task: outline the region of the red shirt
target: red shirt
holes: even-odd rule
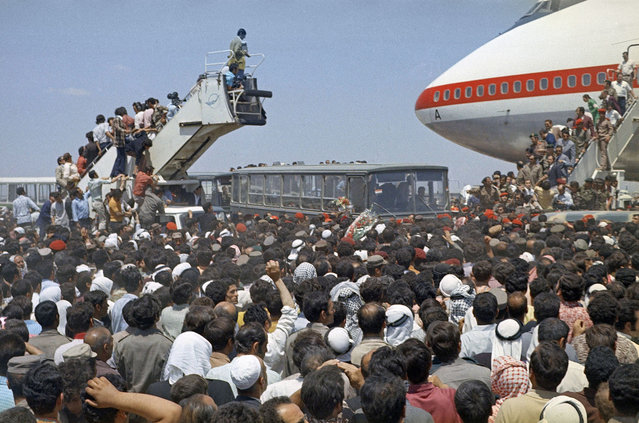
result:
[[[420,408],[426,411],[432,415],[434,421],[438,423],[462,423],[461,419],[457,414],[454,401],[455,389],[449,388],[443,389],[435,387],[432,383],[429,382],[416,385],[410,384],[406,397],[412,406]]]
[[[80,175],[82,175],[85,173],[86,169],[87,161],[85,157],[81,156],[79,156],[77,161],[76,166]]]
[[[572,332],[573,326],[576,320],[583,320],[586,328],[593,326],[591,319],[585,307],[582,306],[579,302],[575,301],[568,302],[561,300],[558,318],[566,323],[569,328],[569,332],[568,339],[565,341],[568,343],[572,342]]]
[[[146,172],[139,171],[136,176],[133,189],[133,194],[136,196],[144,196],[145,191],[147,186],[151,185],[153,181],[152,177],[145,173]]]

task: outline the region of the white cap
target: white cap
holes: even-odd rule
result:
[[[260,361],[255,355],[243,355],[232,360],[230,364],[230,377],[235,386],[240,390],[246,390],[252,387],[257,381],[262,373],[262,369]]]
[[[560,395],[549,400],[542,410],[540,417],[540,422],[551,423],[579,423],[587,421],[587,413],[585,408],[581,402],[567,396]]]
[[[456,276],[451,274],[448,274],[444,276],[440,282],[439,288],[442,294],[447,297],[450,297],[454,290],[462,285],[462,281]]]
[[[324,239],[328,239],[332,234],[330,230],[327,229],[322,232],[322,238]]]
[[[181,263],[175,266],[175,267],[172,272],[172,276],[174,280],[177,280],[184,270],[191,268],[191,266],[189,263],[185,262],[186,263]]]
[[[352,341],[348,332],[345,328],[339,327],[333,327],[327,334],[326,340],[329,346],[336,354],[340,355],[348,352],[352,345]]]
[[[86,272],[90,272],[91,270],[91,269],[88,265],[84,264],[79,264],[81,265],[76,266],[76,272],[79,273]]]

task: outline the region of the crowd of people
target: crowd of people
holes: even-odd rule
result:
[[[114,226],[102,234],[78,225],[48,225],[43,236],[27,222],[19,222],[6,209],[0,221],[0,270],[3,302],[0,337],[0,422],[114,422],[123,420],[169,422],[539,422],[634,422],[639,411],[639,281],[639,213],[628,224],[597,221],[591,216],[568,224],[548,224],[543,214],[533,221],[529,214],[502,219],[495,209],[478,213],[462,210],[427,218],[421,216],[377,222],[359,240],[344,236],[355,216],[345,214],[233,215],[230,222],[220,222],[211,213],[189,220],[181,232],[172,224]]]

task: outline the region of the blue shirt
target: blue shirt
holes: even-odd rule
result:
[[[30,337],[31,336],[35,336],[40,334],[42,330],[42,328],[40,324],[33,320],[26,320],[24,321],[28,329]]]
[[[7,378],[3,376],[0,376],[0,412],[4,411],[11,408],[15,407],[15,404],[12,391],[8,388],[7,383]]]
[[[85,193],[82,199],[76,198],[72,201],[72,205],[73,221],[79,221],[80,219],[84,219],[89,218],[89,212],[88,193]]]
[[[125,305],[131,301],[138,299],[136,295],[129,293],[127,293],[115,302],[111,310],[111,323],[112,333],[116,333],[127,329],[129,325],[126,322],[123,317],[123,313],[122,312]]]
[[[231,72],[230,71],[225,74],[226,82],[227,87],[233,87],[235,80],[235,75]]]
[[[102,202],[102,185],[106,184],[110,184],[112,182],[109,180],[104,180],[95,178],[88,181],[87,187],[87,191],[91,197],[93,201],[97,201]],[[86,192],[85,195],[86,197]]]
[[[44,224],[46,225],[51,224],[51,202],[48,200],[46,200],[43,205],[41,210],[37,222],[38,225],[42,225]]]
[[[553,147],[556,145],[556,141],[555,137],[551,132],[547,133],[545,140],[548,145],[552,145]]]
[[[18,224],[22,224],[31,223],[31,210],[35,210],[39,211],[40,209],[30,198],[24,195],[19,195],[13,202],[13,214],[16,219]]]

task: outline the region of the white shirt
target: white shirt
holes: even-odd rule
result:
[[[607,110],[605,114],[606,119],[608,119],[613,126],[617,126],[616,125],[619,119],[621,119],[621,115],[614,109],[610,109],[612,110]]]
[[[568,368],[565,376],[559,385],[556,390],[558,393],[571,392],[579,392],[588,387],[589,383],[584,372],[585,367],[578,363],[568,360]]]
[[[630,86],[627,81],[622,80],[620,84],[618,81],[613,81],[611,84],[612,88],[614,88],[618,97],[625,97],[627,98],[632,90]]]
[[[100,143],[104,143],[108,141],[108,139],[106,133],[109,129],[109,126],[107,122],[105,122],[98,124],[93,130],[93,135],[94,141]]]
[[[626,60],[628,61],[624,61],[619,64],[618,68],[624,76],[629,76],[633,73],[635,65],[635,63],[630,60]]]
[[[288,397],[300,389],[301,389],[303,383],[303,379],[300,373],[297,373],[292,375],[285,379],[273,384],[269,385],[266,389],[262,394],[260,398],[261,402],[263,403],[268,400],[280,396],[284,396]]]
[[[461,345],[460,358],[471,358],[476,355],[483,353],[492,353],[492,346],[491,335],[495,330],[496,325],[495,323],[487,325],[478,325],[470,331],[461,335]]]
[[[286,364],[285,350],[287,338],[292,332],[297,318],[297,314],[296,310],[285,305],[281,310],[282,314],[274,331],[268,334],[267,352],[264,358],[265,365],[273,371],[281,376]]]

